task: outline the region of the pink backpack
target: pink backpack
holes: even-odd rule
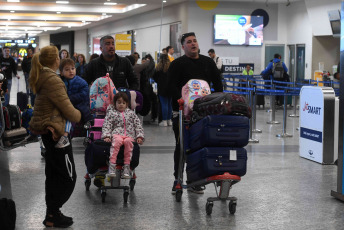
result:
[[[182,91],[182,97],[184,101],[184,114],[187,120],[188,119],[189,119],[192,112],[194,101],[196,99],[202,97],[211,93],[210,88],[207,82],[203,80],[195,79],[191,79],[183,86]]]
[[[113,102],[113,97],[115,93],[116,95],[116,89],[112,81],[109,76],[109,74],[105,74],[107,75],[104,77],[97,78],[93,83],[90,89],[90,107],[91,111],[97,115],[104,115],[105,117],[107,107]]]

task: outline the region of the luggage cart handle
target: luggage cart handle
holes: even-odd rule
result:
[[[178,99],[177,101],[179,105],[179,110],[183,110],[184,104],[184,100],[182,99]]]

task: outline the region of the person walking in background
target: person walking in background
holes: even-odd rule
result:
[[[252,70],[250,65],[248,64],[247,64],[245,69],[243,70],[242,75],[247,75],[252,76],[254,74],[253,70]]]
[[[61,51],[60,49],[59,56],[61,60],[66,58],[70,58],[69,52],[65,49],[62,49]]]
[[[168,94],[169,85],[168,84],[167,72],[170,65],[170,61],[168,55],[166,54],[161,54],[160,58],[153,76],[154,81],[157,83],[158,94],[161,107],[162,119],[162,120],[159,124],[159,126],[172,126],[172,99]]]
[[[87,64],[87,67],[85,72],[84,77],[88,84],[90,84],[95,80],[100,77],[106,76],[107,72],[116,87],[116,88],[123,87],[135,90],[138,90],[139,82],[134,73],[132,66],[130,62],[127,58],[118,56],[115,52],[115,45],[114,38],[108,35],[100,38],[100,49],[102,53],[99,58],[94,59]]]
[[[34,50],[32,47],[29,47],[27,50],[27,56],[25,57],[24,58],[21,66],[24,74],[25,79],[26,87],[27,96],[31,98],[31,105],[34,106],[34,95],[31,91],[29,85],[29,74],[31,70],[31,61],[33,56]]]
[[[221,72],[222,72],[222,66],[223,64],[221,58],[218,57],[215,53],[214,49],[209,49],[208,52],[209,57],[212,58],[216,65],[218,70]]]
[[[78,60],[79,65],[76,68],[76,75],[81,76],[79,77],[84,78],[85,69],[87,64],[86,65],[86,60],[84,55],[83,54],[79,54],[77,58]]]
[[[30,87],[36,95],[35,110],[29,124],[31,132],[37,135],[41,135],[46,150],[45,161],[45,176],[46,174],[45,188],[46,214],[43,223],[46,227],[58,227],[65,228],[73,225],[73,218],[64,215],[60,210],[65,202],[69,199],[74,189],[76,181],[76,174],[73,156],[73,150],[71,144],[63,148],[55,148],[58,139],[64,134],[65,124],[67,119],[73,122],[79,122],[81,118],[81,114],[79,110],[75,109],[68,97],[64,83],[56,73],[60,63],[59,52],[55,46],[46,46],[33,56],[29,81]]]
[[[171,46],[167,46],[166,49],[166,51],[168,55],[168,56],[171,63],[174,59],[173,54],[174,52],[174,48]]]
[[[7,92],[5,95],[5,102],[4,104],[5,106],[9,104],[11,88],[12,84],[12,74],[13,74],[19,79],[20,77],[17,72],[17,65],[12,57],[10,57],[10,48],[5,46],[3,49],[3,54],[0,58],[0,73],[4,74],[7,87]]]

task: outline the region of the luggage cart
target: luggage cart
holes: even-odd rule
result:
[[[176,192],[175,197],[177,202],[180,202],[183,194],[183,189],[185,189],[196,186],[204,186],[208,184],[213,183],[215,187],[217,197],[211,197],[207,198],[207,202],[205,207],[207,215],[211,215],[214,203],[214,201],[226,200],[230,200],[228,207],[230,214],[234,214],[236,212],[237,198],[228,196],[233,185],[241,181],[241,177],[236,175],[232,175],[228,172],[226,172],[221,175],[215,175],[196,181],[187,184],[183,184],[183,171],[186,160],[186,156],[185,145],[184,141],[185,137],[184,129],[189,125],[186,121],[184,124],[183,110],[184,102],[181,98],[179,101],[178,99],[179,109],[179,128],[180,154],[181,154],[179,162],[178,179],[176,187]]]

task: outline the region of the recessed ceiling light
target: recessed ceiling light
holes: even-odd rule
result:
[[[61,12],[56,12],[57,14],[61,14]]]
[[[20,2],[20,0],[7,0],[7,2]]]
[[[104,16],[108,15],[106,13],[102,13],[103,17]]]
[[[45,29],[44,31],[46,32],[48,30]]]
[[[8,19],[9,22],[11,19]]]
[[[68,28],[71,28],[71,26],[68,26]]]
[[[69,1],[56,1],[57,4],[69,4]]]
[[[40,25],[37,25],[37,27],[40,27]]]
[[[84,23],[86,23],[86,21],[81,21]]]
[[[12,11],[9,12],[14,13],[16,12],[12,10]]]
[[[165,3],[168,1],[164,0],[162,1]]]
[[[117,5],[117,3],[107,2],[105,2],[104,5]]]

